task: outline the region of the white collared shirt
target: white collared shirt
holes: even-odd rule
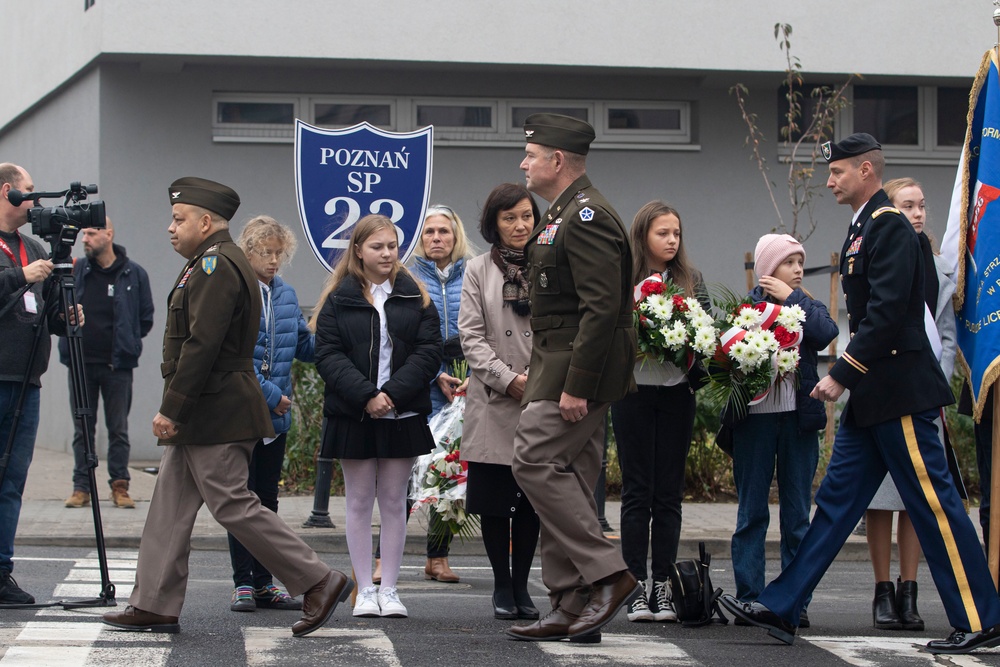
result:
[[[377,380],[376,384],[380,389],[390,380],[392,369],[392,344],[387,327],[387,318],[385,310],[385,302],[390,297],[392,286],[387,280],[380,284],[370,283],[370,292],[372,296],[374,306],[379,316],[380,339]],[[398,414],[393,410],[379,418],[384,419],[396,419],[415,416],[415,412],[409,412]]]

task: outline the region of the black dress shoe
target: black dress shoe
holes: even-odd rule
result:
[[[925,623],[917,611],[917,581],[902,581],[897,578],[897,585],[895,602],[902,629],[908,631],[924,631]]]
[[[874,598],[872,603],[873,623],[874,628],[885,630],[902,630],[902,625],[896,607],[896,596],[892,581],[876,582]]]
[[[518,609],[514,604],[499,604],[497,598],[497,594],[495,591],[492,596],[492,600],[494,609],[494,618],[500,620],[515,620],[519,618]]]
[[[577,621],[578,617],[559,608],[555,608],[544,617],[532,624],[525,626],[516,625],[509,628],[506,633],[512,639],[523,641],[559,641],[570,637],[569,627]]]
[[[996,625],[978,632],[968,632],[956,630],[946,639],[930,641],[926,646],[928,652],[935,654],[965,654],[978,649],[1000,646],[1000,625]]]
[[[530,604],[516,604],[517,618],[523,620],[537,620],[540,615],[539,610],[534,605],[529,603]]]
[[[796,627],[778,616],[758,602],[743,603],[731,595],[725,594],[720,597],[721,604],[736,617],[745,621],[752,625],[767,629],[769,635],[789,645],[793,644]]]

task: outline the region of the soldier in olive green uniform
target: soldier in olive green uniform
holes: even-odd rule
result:
[[[274,513],[266,509],[247,487],[249,459],[257,439],[275,436],[254,370],[253,357],[262,306],[257,279],[243,252],[232,242],[227,223],[240,204],[238,195],[226,186],[200,178],[182,178],[169,187],[174,219],[169,229],[174,250],[189,260],[177,279],[170,295],[161,369],[165,384],[161,408],[153,420],[153,432],[165,449],[141,541],[134,589],[125,610],[105,613],[104,622],[126,630],[176,632],[186,590],[191,533],[200,505],[207,504],[215,519],[242,542],[252,554],[284,583],[292,595],[304,594],[302,619],[293,626],[293,634],[300,637],[319,628],[330,618],[337,603],[347,597],[354,585],[340,572],[333,571]]]
[[[531,641],[577,640],[600,641],[599,630],[640,590],[616,547],[602,535],[593,494],[600,470],[606,414],[610,404],[634,389],[632,370],[636,353],[636,339],[632,321],[631,252],[625,227],[617,214],[585,175],[585,156],[594,137],[593,127],[583,121],[554,114],[534,114],[525,121],[526,156],[520,167],[525,171],[528,189],[552,203],[537,225],[525,248],[530,269],[533,345],[523,411],[516,433],[513,472],[540,517],[542,572],[554,611],[532,625],[512,627],[507,634],[516,639]]]

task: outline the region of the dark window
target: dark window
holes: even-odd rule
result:
[[[608,129],[643,130],[681,130],[681,109],[631,108],[608,108]]]
[[[962,146],[965,139],[970,89],[966,88],[938,87],[937,92],[937,145],[941,147]]]
[[[294,103],[239,102],[219,102],[217,106],[217,123],[244,124],[292,124],[294,120]]]
[[[785,130],[788,125],[789,102],[788,97],[788,88],[784,85],[778,89],[778,103],[777,134],[779,142],[788,141],[795,142],[802,138],[804,130],[809,127],[815,117],[817,104],[822,93],[824,99],[828,98],[830,86],[823,84],[804,84],[795,88],[801,111],[800,116],[794,120],[795,126],[787,137]],[[828,132],[823,140],[832,139],[832,132]]]
[[[855,86],[853,107],[854,131],[870,133],[883,145],[920,145],[919,127],[919,112],[918,89],[914,86]]]
[[[573,117],[582,120],[589,121],[587,108],[573,107],[541,107],[511,106],[511,128],[518,130],[522,129],[526,118],[535,113],[555,113]]]
[[[93,7],[96,1],[97,0],[84,0],[84,11],[86,11]]]
[[[364,120],[378,127],[388,128],[391,124],[391,109],[389,105],[383,104],[339,104],[317,103],[315,107],[315,123],[320,126],[337,127],[346,127],[356,125]]]
[[[444,127],[465,128],[483,128],[490,129],[493,125],[493,119],[492,108],[488,106],[457,105],[419,105],[417,109],[417,124],[421,126],[432,125]]]

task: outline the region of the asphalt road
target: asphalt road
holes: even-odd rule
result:
[[[399,586],[400,597],[411,613],[408,619],[354,619],[345,606],[338,609],[331,624],[305,639],[292,639],[290,629],[298,614],[269,610],[238,614],[227,609],[232,586],[227,552],[197,551],[191,555],[191,577],[179,635],[159,635],[119,632],[96,621],[106,609],[67,611],[57,608],[34,610],[0,610],[0,667],[23,666],[96,667],[110,665],[134,667],[209,665],[219,667],[251,665],[404,666],[435,665],[489,667],[535,666],[644,665],[768,666],[773,665],[1000,665],[1000,652],[938,660],[916,648],[928,640],[946,636],[951,631],[925,566],[921,568],[919,608],[928,625],[925,633],[897,633],[872,630],[870,609],[873,584],[867,563],[836,562],[816,592],[810,608],[811,628],[802,632],[792,647],[780,645],[755,628],[716,625],[687,629],[676,624],[628,623],[623,612],[605,630],[602,644],[586,646],[564,643],[531,644],[507,640],[504,630],[511,624],[491,617],[492,576],[485,557],[454,557],[452,563],[463,582],[449,585],[423,580],[423,560],[407,556]],[[99,593],[100,577],[93,549],[27,547],[18,549],[15,576],[21,585],[41,600],[93,597]],[[119,606],[126,603],[134,571],[135,551],[113,551],[109,555],[113,582],[117,585]],[[733,591],[730,561],[715,559],[712,583]],[[546,601],[537,569],[531,577],[536,604],[544,610]],[[345,556],[326,556],[334,567],[350,569]],[[777,570],[777,563],[769,563],[769,573]]]

